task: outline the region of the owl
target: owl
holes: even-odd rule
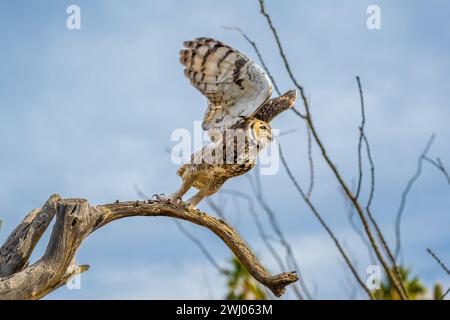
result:
[[[218,191],[223,184],[230,178],[244,174],[253,168],[256,163],[256,155],[272,141],[272,134],[270,124],[252,117],[241,117],[234,122],[231,126],[223,130],[219,136],[210,144],[195,152],[191,157],[191,161],[181,166],[177,173],[182,179],[182,187],[170,197],[171,201],[175,201],[183,196],[192,186],[199,190],[196,194],[187,201],[190,208],[194,208],[202,200]]]
[[[269,121],[282,111],[292,106],[295,101],[296,95],[295,91],[290,91],[278,99],[269,99],[272,93],[272,83],[262,68],[238,51],[219,41],[205,37],[183,42],[185,48],[180,51],[180,61],[184,67],[184,73],[194,87],[202,93],[207,99],[207,108],[202,121],[202,128],[206,130],[212,142],[193,154],[190,162],[181,166],[177,173],[182,179],[182,187],[168,198],[174,202],[181,199],[191,187],[198,189],[197,193],[186,202],[190,208],[195,208],[200,201],[218,191],[223,184],[230,178],[244,174],[254,167],[258,152],[268,145],[273,138]]]

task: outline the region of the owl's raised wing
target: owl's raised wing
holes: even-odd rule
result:
[[[198,38],[192,41],[186,41],[182,44],[187,48],[180,51],[180,62],[185,66],[184,73],[190,81],[208,100],[208,106],[202,124],[203,130],[208,130],[214,127],[226,127],[229,123],[233,123],[240,116],[248,117],[253,115],[268,100],[272,92],[272,85],[270,79],[260,67],[240,52],[221,42],[210,38]]]

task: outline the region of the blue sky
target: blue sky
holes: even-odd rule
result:
[[[260,14],[257,1],[96,1],[0,1],[0,149],[0,218],[5,221],[0,236],[2,242],[25,214],[44,203],[53,192],[66,197],[84,197],[96,205],[120,199],[136,199],[135,184],[148,194],[173,192],[180,182],[166,149],[171,147],[170,134],[176,128],[193,129],[193,122],[202,118],[205,100],[185,79],[177,57],[182,41],[200,36],[210,36],[226,42],[256,60],[253,50],[238,33],[226,30],[221,26],[239,26],[258,44],[282,92],[292,88],[264,19]],[[306,89],[321,137],[348,182],[357,177],[357,139],[360,111],[355,75],[361,76],[366,98],[367,128],[377,169],[377,186],[373,209],[389,240],[393,241],[394,218],[403,189],[415,170],[418,156],[432,133],[437,135],[429,156],[438,157],[450,168],[449,128],[450,32],[446,21],[450,13],[450,4],[442,1],[319,1],[266,1],[294,71]],[[222,298],[225,281],[169,218],[132,218],[118,221],[98,231],[84,242],[77,255],[79,264],[91,264],[91,270],[82,275],[82,290],[59,289],[47,297],[55,299],[144,298]],[[340,258],[330,239],[298,196],[281,167],[277,175],[261,177],[264,192],[297,256],[302,274],[317,298],[346,298],[345,275]],[[438,280],[448,287],[450,280],[425,251],[430,246],[450,264],[450,188],[441,174],[433,167],[425,165],[422,175],[412,189],[403,220],[404,261],[429,286]],[[369,260],[364,247],[348,224],[343,198],[336,182],[315,148],[316,185],[313,200],[333,229],[358,261],[358,272],[364,277]],[[282,131],[299,129],[281,138],[283,149],[295,175],[304,186],[308,180],[306,133],[303,123],[291,113],[284,113],[272,123]],[[280,271],[262,243],[250,214],[242,203],[238,209],[229,198],[225,210],[229,219],[273,272]],[[206,230],[185,224],[208,248],[224,266],[231,255],[223,244]],[[372,3],[381,7],[382,30],[371,31],[366,28],[366,9]],[[82,30],[66,29],[66,8],[72,4],[80,5]],[[225,188],[251,193],[247,177],[240,177],[226,183]],[[32,257],[36,260],[45,248],[48,233]],[[267,217],[262,210],[257,211],[267,226]],[[217,201],[227,198],[219,194],[212,198]],[[212,212],[205,202],[200,208]],[[367,197],[367,183],[362,195]]]

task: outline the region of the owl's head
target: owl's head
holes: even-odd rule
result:
[[[257,142],[259,149],[261,149],[265,147],[271,142],[272,138],[272,133],[271,129],[270,124],[265,122],[258,119],[252,119],[251,128],[252,135],[255,141]]]

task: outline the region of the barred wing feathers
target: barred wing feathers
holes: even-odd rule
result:
[[[183,42],[185,49],[180,51],[180,62],[185,66],[184,73],[191,83],[195,87],[208,98],[208,106],[202,124],[203,130],[208,130],[214,127],[223,129],[236,121],[239,116],[248,117],[254,115],[258,110],[269,98],[272,92],[272,85],[270,79],[260,67],[240,52],[221,42],[210,38],[198,38],[192,41]]]

